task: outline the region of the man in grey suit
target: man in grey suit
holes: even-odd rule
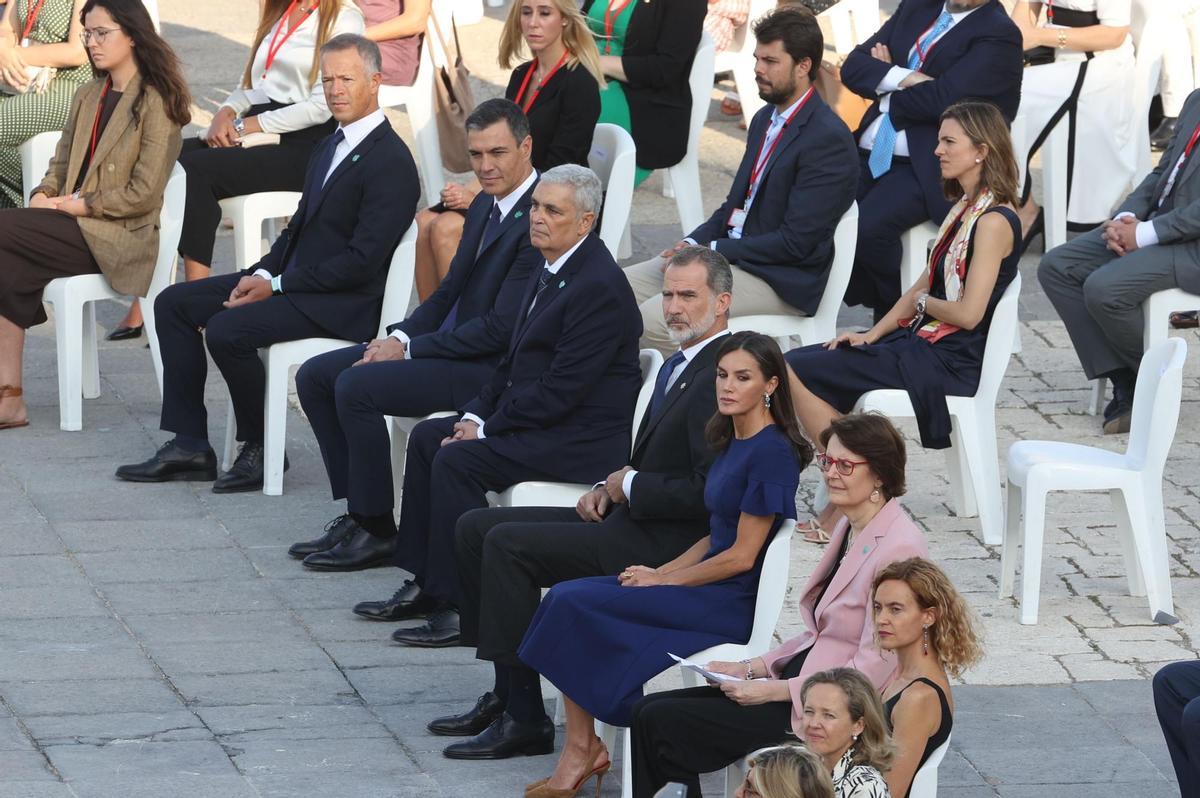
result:
[[[1200,152],[1195,152],[1200,134],[1200,90],[1188,97],[1172,140],[1159,163],[1122,204],[1112,220],[1045,254],[1037,273],[1044,290],[1062,318],[1088,379],[1108,377],[1113,385],[1113,399],[1105,409],[1104,433],[1129,432],[1137,369],[1142,355],[1143,303],[1154,292],[1176,288],[1200,294]]]

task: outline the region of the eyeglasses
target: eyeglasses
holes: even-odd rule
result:
[[[93,38],[98,44],[103,45],[110,34],[122,29],[118,27],[112,28],[102,28],[86,29],[81,32],[80,38],[85,47],[88,46]]]
[[[844,476],[851,476],[854,472],[856,466],[861,465],[867,465],[868,461],[854,461],[846,459],[841,459],[832,457],[827,454],[822,454],[817,456],[816,463],[819,469],[824,472],[828,472],[831,467],[836,467],[838,473]]]

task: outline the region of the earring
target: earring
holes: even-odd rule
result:
[[[870,499],[873,503],[877,503],[881,500],[881,496],[880,492],[877,488],[872,491],[870,495]]]
[[[763,399],[765,407],[769,410],[771,407],[772,401],[771,394],[767,392],[764,392]]]
[[[929,639],[928,626],[923,626],[923,654],[928,656],[928,645]]]
[[[981,163],[981,160],[983,160],[979,158],[975,158],[974,161],[977,164]]]

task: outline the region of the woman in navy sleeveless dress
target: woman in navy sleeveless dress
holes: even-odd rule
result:
[[[584,578],[558,584],[545,596],[518,652],[522,660],[550,680],[563,694],[567,709],[567,739],[556,773],[528,795],[567,795],[591,775],[603,776],[610,764],[608,753],[592,730],[593,717],[615,726],[629,726],[633,704],[642,697],[642,684],[673,665],[668,652],[685,657],[720,643],[747,641],[751,632],[759,577],[767,545],[781,520],[794,517],[799,471],[812,457],[792,414],[783,358],[773,339],[753,332],[731,335],[718,352],[716,388],[719,412],[707,426],[709,441],[719,453],[708,473],[704,501],[711,514],[710,535],[672,562],[656,569],[633,565],[617,577]]]

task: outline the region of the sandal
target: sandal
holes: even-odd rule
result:
[[[798,522],[795,527],[796,531],[802,533],[803,541],[818,545],[828,544],[831,540],[828,532],[822,528],[819,522],[815,517],[806,521]]]
[[[720,111],[723,115],[730,116],[741,116],[743,112],[741,102],[727,97],[722,100],[720,107]]]
[[[6,385],[0,385],[0,399],[7,398],[14,398],[22,396],[23,392],[21,387]],[[29,425],[28,419],[21,421],[0,421],[0,430],[10,429],[24,427]]]
[[[1171,327],[1175,329],[1191,329],[1200,327],[1200,315],[1195,311],[1188,311],[1184,312],[1174,312],[1170,314],[1169,319]]]

